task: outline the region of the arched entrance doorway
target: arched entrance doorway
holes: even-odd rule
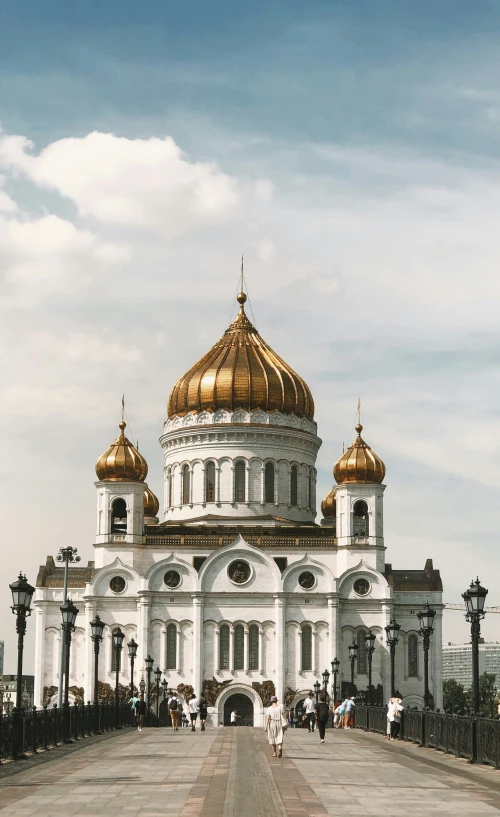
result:
[[[165,699],[161,701],[159,708],[159,720],[161,726],[172,726],[172,723],[168,708],[168,701],[169,700]]]
[[[252,701],[249,696],[241,693],[235,693],[226,700],[224,706],[224,726],[231,726],[231,713],[235,708],[240,716],[238,723],[243,726],[254,726],[254,706]]]

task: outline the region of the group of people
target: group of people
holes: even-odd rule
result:
[[[325,693],[321,693],[316,700],[310,691],[304,702],[303,722],[307,723],[308,731],[313,734],[317,725],[321,744],[325,742],[325,730],[332,711],[334,715],[334,724],[338,727],[350,728],[353,723],[355,702],[353,696],[331,709]],[[278,703],[277,697],[273,696],[270,700],[270,705],[266,712],[265,731],[273,752],[273,757],[282,757],[284,733],[288,726],[294,726],[293,709],[287,715],[283,706]]]
[[[387,717],[387,740],[393,740],[399,737],[401,725],[401,713],[403,712],[404,708],[402,704],[402,699],[399,697],[391,697],[388,702]]]
[[[206,727],[207,711],[207,702],[203,697],[199,698],[193,693],[188,703],[188,712],[191,725],[191,731],[195,732],[198,715],[200,718],[201,731],[205,731]],[[182,703],[175,690],[172,695],[168,700],[167,705],[171,721],[173,731],[178,732],[183,713]],[[128,701],[135,716],[138,732],[142,731],[145,717],[147,713],[147,704],[142,693],[138,697],[134,696]]]

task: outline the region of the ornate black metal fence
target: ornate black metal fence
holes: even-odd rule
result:
[[[120,728],[128,728],[134,725],[134,714],[128,704],[121,704],[117,711],[116,704],[103,704],[95,705],[91,703],[86,705],[76,704],[68,707],[66,711],[62,708],[42,709],[35,708],[20,713],[0,714],[0,763],[7,759],[21,755],[32,754],[52,748],[64,742],[74,742],[93,735],[105,733]]]
[[[472,762],[484,763],[500,770],[500,720],[430,711],[407,710],[402,713],[400,738],[430,748],[465,758]],[[387,707],[357,705],[356,710],[356,727],[381,734],[387,734]]]

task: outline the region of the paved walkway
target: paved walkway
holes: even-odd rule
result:
[[[500,771],[470,765],[465,761],[397,742],[388,743],[381,737],[356,730],[327,732],[327,742],[320,746],[317,735],[294,729],[286,734],[284,759],[272,759],[262,730],[221,728],[195,734],[182,730],[175,734],[165,729],[125,732],[92,742],[82,742],[75,751],[56,750],[40,759],[2,768],[0,775],[0,817],[20,817],[24,815],[86,817],[122,816],[157,817],[323,817],[327,815],[394,815],[461,817],[483,817],[500,814]]]

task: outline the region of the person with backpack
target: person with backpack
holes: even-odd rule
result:
[[[147,706],[143,694],[141,694],[135,705],[135,715],[139,732],[141,732],[143,726],[144,718],[147,712]]]
[[[314,710],[319,732],[320,736],[320,743],[324,743],[326,725],[329,717],[329,707],[326,701],[326,696],[323,692],[319,697],[319,701],[315,706],[315,710]]]
[[[171,697],[168,701],[168,708],[171,720],[173,731],[179,731],[180,716],[181,712],[180,713],[181,708],[180,701],[175,691],[174,691]]]
[[[201,731],[205,731],[205,725],[207,717],[207,704],[206,700],[202,697],[199,701],[199,711],[200,719]]]

